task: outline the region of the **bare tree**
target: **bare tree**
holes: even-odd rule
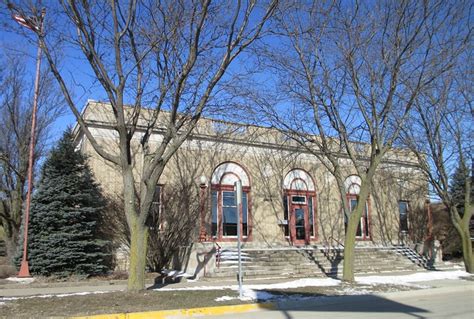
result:
[[[33,85],[33,79],[29,79],[24,67],[25,63],[24,57],[13,56],[6,54],[0,69],[0,130],[3,134],[0,134],[0,221],[5,233],[5,239],[8,257],[13,258],[16,251],[19,230],[21,224],[22,208],[26,193],[26,185],[28,165],[28,149],[30,138]],[[50,130],[55,121],[64,111],[64,100],[59,96],[52,77],[46,73],[41,76],[39,102],[38,125],[35,133],[37,142],[35,153],[35,165],[45,154],[51,137]]]
[[[228,1],[212,3],[208,0],[198,1],[172,1],[132,0],[124,2],[87,1],[83,2],[62,0],[60,8],[47,8],[48,12],[55,9],[55,19],[61,23],[61,29],[46,29],[45,34],[37,34],[53,73],[60,85],[67,102],[85,135],[99,155],[116,166],[123,176],[124,206],[131,237],[130,266],[128,289],[134,291],[143,289],[148,231],[146,223],[156,185],[167,163],[176,151],[192,132],[212,98],[223,88],[218,85],[230,79],[226,74],[232,62],[263,34],[264,26],[274,11],[277,1],[265,1],[261,4],[256,1]],[[50,43],[57,32],[65,39],[73,39],[70,43],[82,53],[82,58],[92,70],[93,77],[98,81],[110,104],[120,145],[116,151],[107,150],[96,140],[83,119],[73,98],[71,88],[65,79],[57,60],[57,51]],[[138,139],[144,162],[139,176],[134,176],[133,171],[135,164],[131,146]],[[150,142],[150,137],[161,118],[163,127],[162,139],[157,146]],[[143,104],[153,107],[152,115],[144,117]],[[32,8],[33,15],[38,15],[38,8]]]
[[[343,280],[354,281],[354,252],[356,232],[371,192],[374,177],[380,165],[387,156],[410,156],[405,152],[393,149],[416,101],[426,87],[438,76],[452,67],[451,60],[458,52],[454,45],[444,46],[447,42],[454,44],[466,32],[452,32],[451,28],[460,26],[459,19],[464,7],[441,1],[390,1],[343,3],[335,1],[309,4],[292,4],[277,14],[278,19],[277,36],[280,40],[278,51],[270,45],[265,55],[272,61],[269,65],[279,77],[276,85],[281,95],[267,99],[260,97],[259,101],[273,122],[307,151],[315,155],[334,177],[338,187],[344,213],[348,219],[344,244],[344,261]],[[346,195],[345,178],[352,173],[359,177],[358,203],[351,213]]]
[[[471,195],[473,176],[470,168],[473,162],[473,116],[474,112],[473,103],[472,51],[468,50],[456,60],[458,67],[450,72],[438,78],[423,95],[418,97],[416,101],[416,114],[411,122],[410,129],[404,132],[405,141],[417,156],[420,162],[420,166],[430,182],[433,191],[441,200],[448,210],[451,221],[461,240],[463,256],[466,272],[474,273],[474,263],[470,230],[470,224],[474,210],[473,201]],[[451,191],[453,174],[458,165],[464,178],[464,183],[461,206],[455,198],[456,194]],[[468,27],[472,30],[472,26],[467,22]],[[466,38],[467,44],[470,38]]]

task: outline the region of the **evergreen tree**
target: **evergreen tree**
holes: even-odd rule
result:
[[[48,275],[67,276],[72,274],[87,275],[96,275],[106,273],[110,268],[110,261],[109,242],[103,239],[99,232],[100,215],[105,208],[106,203],[98,185],[94,180],[86,159],[80,152],[76,151],[72,141],[71,130],[67,130],[42,167],[40,182],[32,200],[29,228],[28,257],[31,273],[39,275]]]
[[[456,169],[451,179],[450,191],[453,201],[457,208],[460,215],[462,216],[464,212],[465,191],[466,187],[466,178],[472,178],[469,171],[468,167],[464,166],[460,164]],[[471,185],[470,200],[472,203],[474,200],[474,189]]]

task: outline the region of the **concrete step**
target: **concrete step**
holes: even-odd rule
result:
[[[243,270],[243,274],[244,278],[285,278],[318,277],[325,277],[338,275],[342,275],[342,266],[332,269],[328,269],[324,271],[312,271],[304,270],[306,271],[285,270],[275,271],[263,270],[259,271],[253,270]],[[394,267],[386,269],[356,269],[355,271],[357,275],[380,274],[396,271],[397,272],[412,272],[414,269],[408,269],[405,267]],[[212,274],[208,277],[221,278],[236,278],[237,274],[237,268],[232,271],[220,272]]]
[[[246,277],[254,277],[261,276],[259,277],[268,276],[285,276],[289,277],[294,276],[326,276],[333,273],[329,270],[325,272],[315,269],[311,270],[305,269],[306,270],[290,269],[279,269],[275,270],[263,269],[257,269],[251,270],[243,269],[243,275]],[[237,269],[229,270],[225,271],[221,270],[215,273],[209,274],[209,277],[226,277],[231,278],[237,276]]]
[[[330,274],[342,273],[343,261],[343,252],[339,250],[300,248],[289,248],[285,249],[242,249],[244,275],[250,277],[281,276],[285,277],[300,276],[326,276]],[[359,274],[380,273],[394,271],[413,271],[425,269],[430,269],[428,260],[409,248],[356,248],[354,261],[355,272]],[[238,264],[236,249],[227,249],[223,250],[219,266],[211,276],[220,277],[232,277],[236,276]],[[450,269],[454,268],[449,265],[438,265]]]

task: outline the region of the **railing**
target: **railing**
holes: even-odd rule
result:
[[[221,251],[222,249],[220,245],[216,242],[213,243],[216,245],[216,267],[218,268],[220,267],[221,255]]]

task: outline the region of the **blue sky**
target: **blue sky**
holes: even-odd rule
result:
[[[89,99],[98,100],[106,100],[108,99],[103,90],[92,75],[93,71],[89,65],[85,60],[83,54],[76,49],[72,49],[67,47],[61,47],[61,55],[60,70],[69,87],[74,95],[73,98],[78,109],[81,110]],[[34,33],[26,28],[19,25],[11,18],[9,12],[5,11],[0,13],[0,54],[17,54],[25,57],[24,62],[27,69],[30,74],[31,82],[31,87],[33,87],[34,81],[35,63],[37,46]],[[60,137],[65,128],[75,124],[75,119],[68,107],[67,110],[66,115],[57,119],[53,127],[55,138]],[[251,55],[243,54],[240,60],[235,61],[229,68],[227,73],[224,78],[231,78],[232,73],[239,74],[242,68],[251,68],[252,60]],[[46,20],[53,19],[54,14],[51,10],[46,13]],[[43,59],[42,69],[47,70],[47,61]],[[54,27],[49,32],[55,33]],[[218,119],[224,114],[217,115]],[[56,25],[58,21],[54,21]],[[144,100],[144,104],[148,103]]]
[[[32,89],[34,85],[37,47],[37,43],[33,32],[13,21],[8,13],[2,12],[0,15],[0,55],[21,56],[29,76],[29,81]],[[94,80],[91,76],[91,70],[88,64],[79,60],[77,52],[70,49],[65,48],[62,52],[64,59],[60,66],[64,77],[70,87],[74,87],[73,94],[78,108],[81,109],[86,103],[88,99],[92,99],[99,100],[104,99],[104,95],[98,86],[94,84]],[[66,104],[66,111],[65,115],[57,119],[52,127],[54,140],[60,138],[63,131],[69,126],[73,126],[76,122],[74,116]],[[42,65],[42,72],[47,71],[47,63],[43,54]]]
[[[29,83],[33,89],[34,83],[36,60],[37,45],[32,40],[17,34],[0,29],[0,54],[17,55],[24,56],[23,62],[25,63],[25,67],[29,75]],[[56,120],[52,128],[54,132],[54,137],[55,139],[59,138],[64,130],[69,126],[74,125],[75,121],[74,117],[68,108],[66,110],[66,114]],[[79,77],[83,83],[87,83],[87,76],[84,75]],[[46,70],[46,62],[43,58],[42,63],[42,71]],[[84,93],[84,97],[79,100],[83,101],[82,105],[84,105],[88,97]],[[23,28],[19,24],[17,28]],[[91,91],[90,94],[94,94]]]

